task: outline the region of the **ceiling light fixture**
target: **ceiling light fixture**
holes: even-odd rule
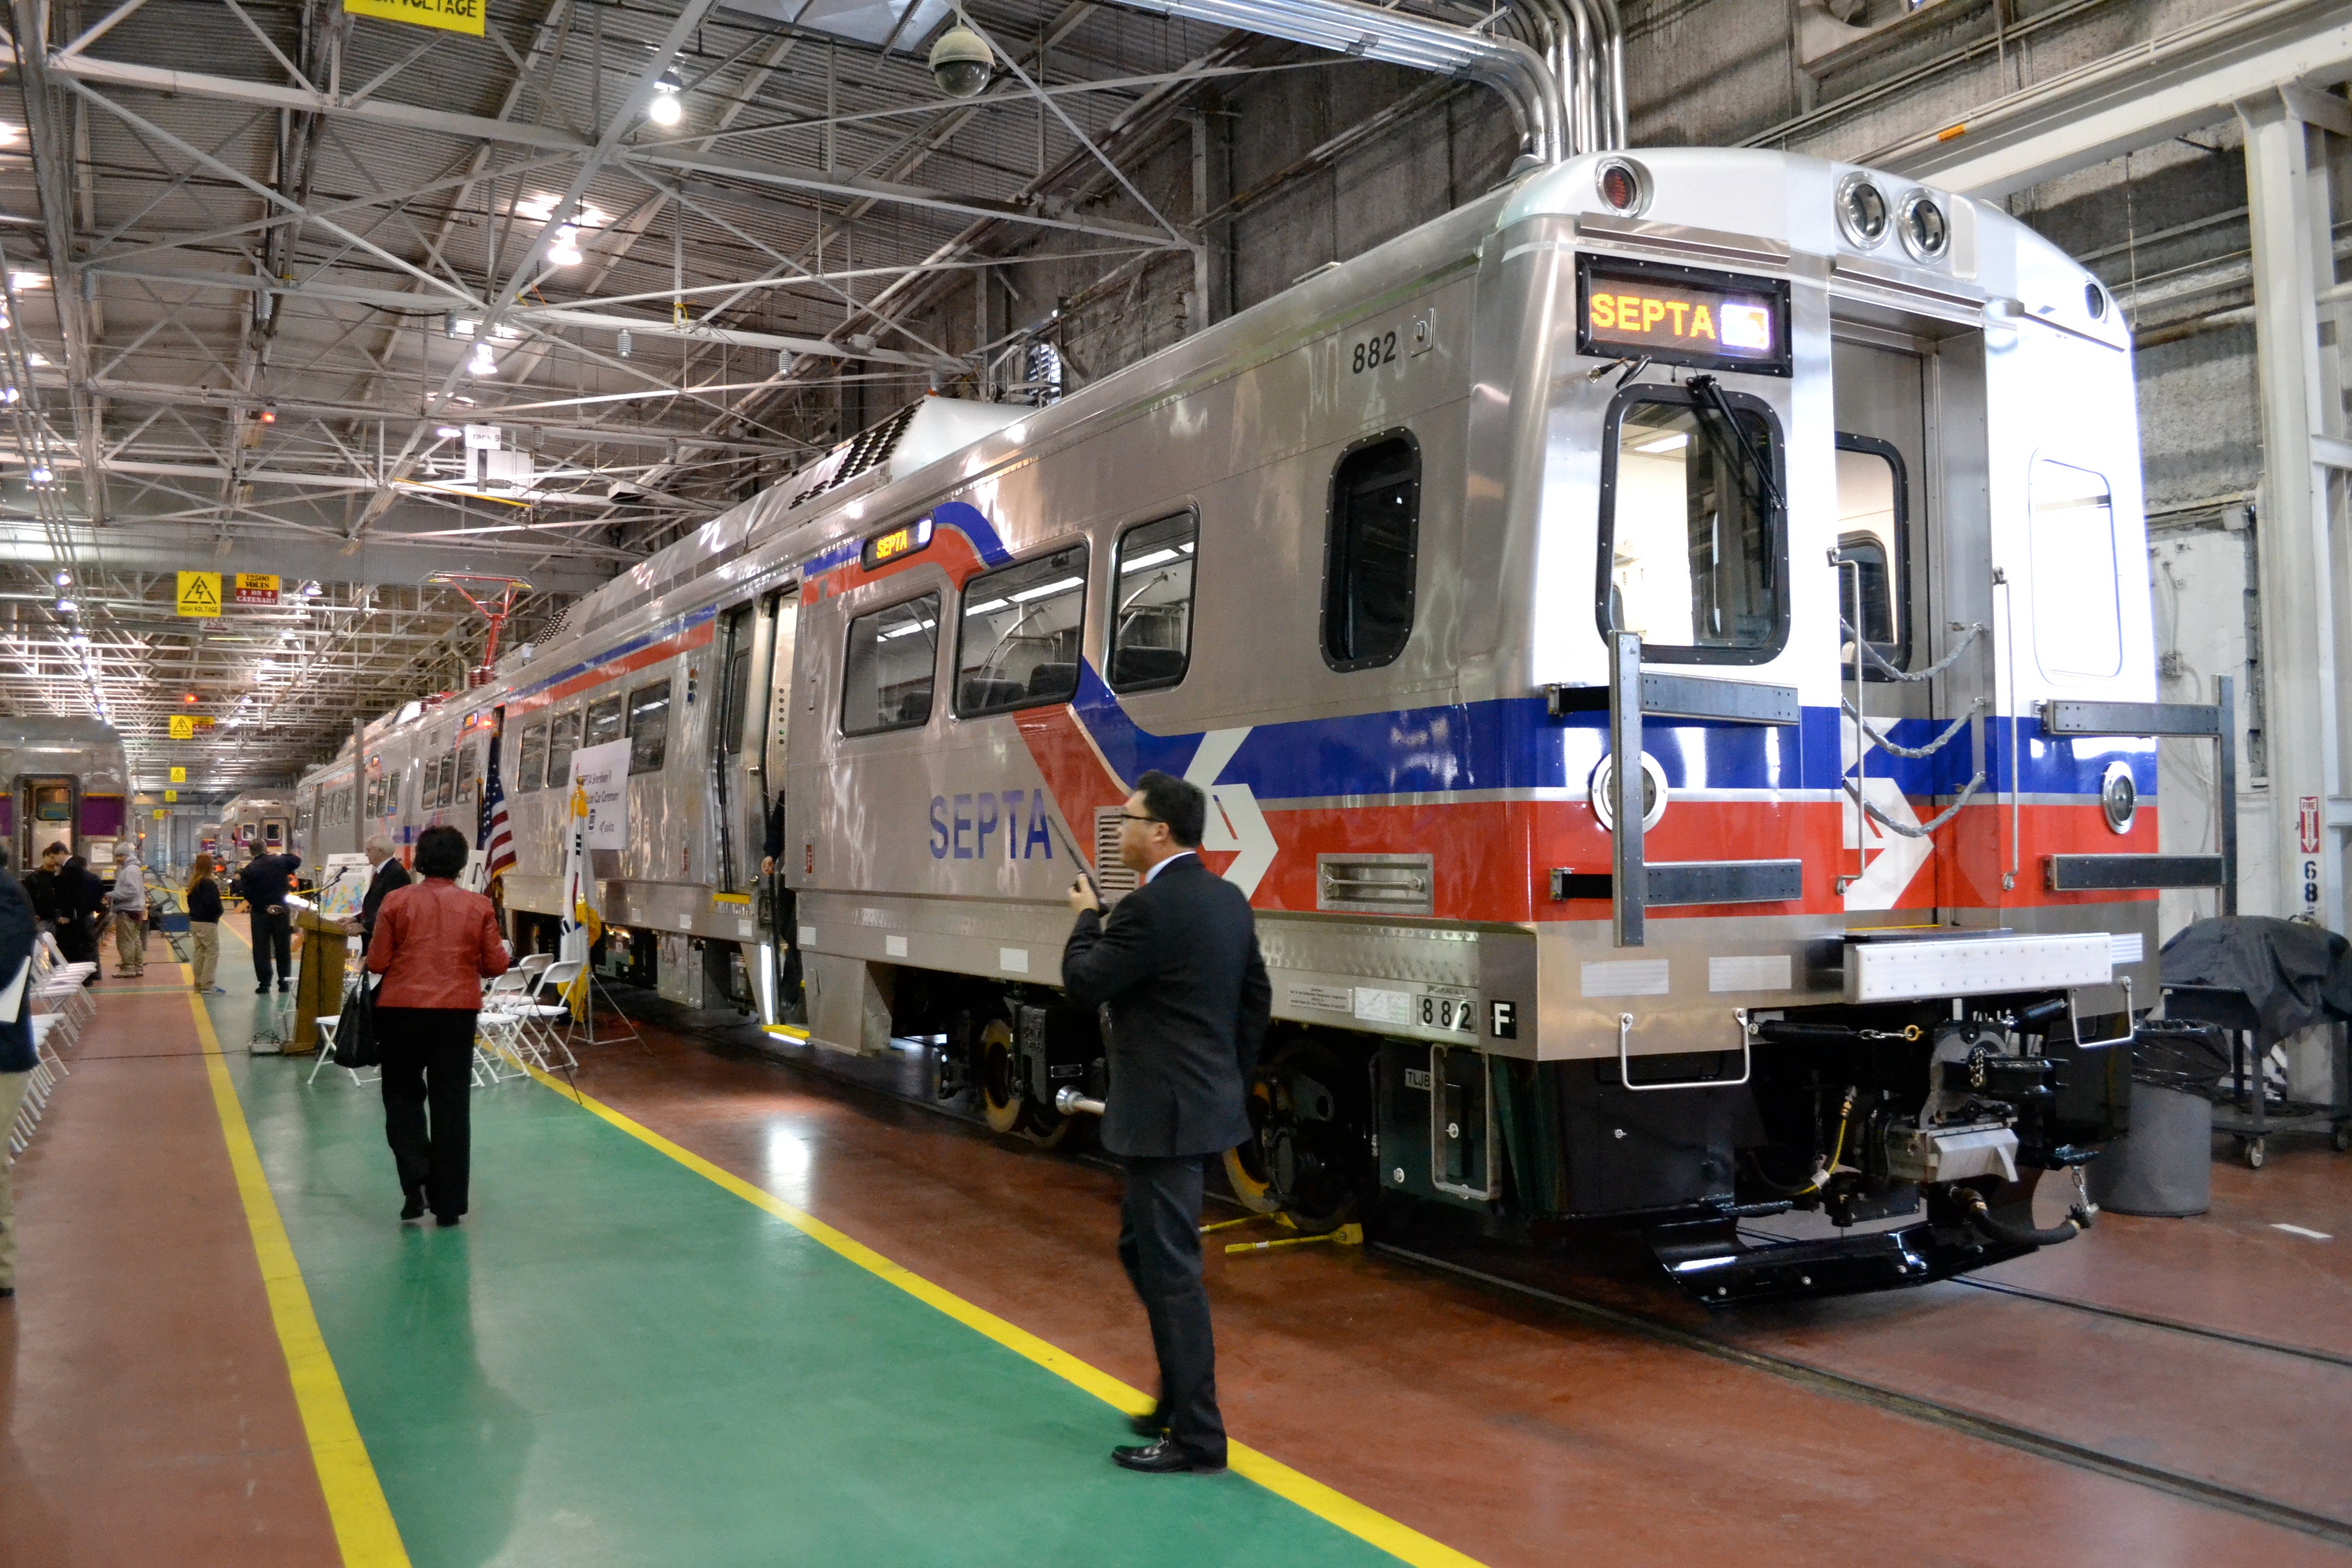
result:
[[[52,471],[47,466],[35,466],[29,471],[27,477],[29,481],[36,485],[46,485],[52,482],[54,476]]]
[[[652,123],[664,128],[675,127],[681,121],[683,113],[679,84],[666,75],[655,83],[654,95],[646,109],[646,117]]]
[[[60,597],[56,604],[57,612],[65,615],[74,615],[78,609],[77,602],[68,597]]]
[[[72,576],[70,572],[67,570],[60,570],[55,574],[54,581],[55,584],[60,588],[69,586],[72,582]]]
[[[463,435],[462,427],[451,424],[436,426],[434,433],[436,438],[445,440],[459,438]]]
[[[478,376],[488,376],[495,374],[497,366],[490,346],[487,342],[477,343],[467,367],[469,374]]]
[[[14,290],[22,291],[47,287],[50,280],[46,273],[24,270],[16,270],[9,273],[8,279],[9,287]]]
[[[568,224],[558,227],[553,244],[549,250],[547,258],[551,265],[559,267],[569,267],[580,264],[584,258],[578,245],[578,231],[576,226]]]

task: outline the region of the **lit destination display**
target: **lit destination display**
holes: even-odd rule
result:
[[[1580,351],[1591,354],[1640,355],[1706,368],[1746,369],[1788,374],[1785,289],[1769,280],[1725,279],[1719,283],[1687,271],[1593,266],[1588,260],[1580,274]]]
[[[868,570],[873,570],[895,559],[918,552],[927,548],[932,538],[933,521],[929,515],[867,540],[862,548],[862,565]]]

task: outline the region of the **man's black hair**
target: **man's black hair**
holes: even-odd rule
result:
[[[470,846],[464,833],[455,827],[439,826],[425,829],[416,841],[414,859],[415,868],[420,876],[427,878],[454,878],[463,870],[469,857]]]
[[[43,853],[44,857],[49,854],[71,854],[68,847],[64,842],[53,842]]]
[[[1144,773],[1136,784],[1149,815],[1168,826],[1174,842],[1182,848],[1196,849],[1202,839],[1208,802],[1203,792],[1195,785],[1156,770]]]

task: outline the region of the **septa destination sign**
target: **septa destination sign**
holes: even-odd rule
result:
[[[1745,370],[1781,375],[1790,374],[1787,286],[1780,281],[1588,257],[1580,259],[1579,352],[1612,357],[1650,357],[1661,362],[1709,369]]]
[[[931,540],[934,527],[931,517],[927,516],[866,541],[862,550],[862,564],[866,570],[874,570],[895,559],[918,552],[927,548]]]

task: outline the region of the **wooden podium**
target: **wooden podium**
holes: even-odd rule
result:
[[[321,1016],[332,1019],[340,1016],[349,938],[336,921],[320,916],[315,908],[292,907],[293,926],[300,934],[302,947],[297,979],[295,1024],[286,1046],[286,1054],[312,1054],[320,1047],[317,1022]]]

